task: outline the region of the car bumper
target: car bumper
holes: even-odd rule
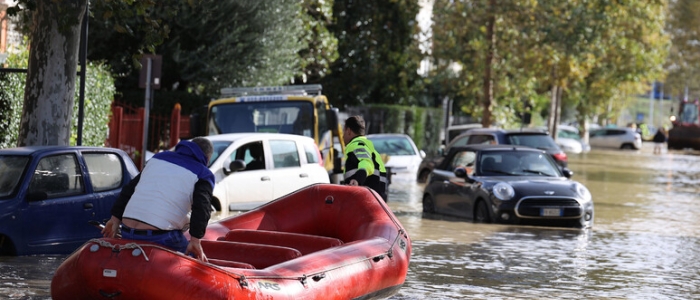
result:
[[[576,198],[566,197],[541,197],[525,197],[518,200],[502,201],[494,199],[494,207],[495,220],[500,223],[513,224],[521,224],[563,226],[569,226],[583,228],[592,227],[594,218],[593,205],[592,201],[586,202]]]

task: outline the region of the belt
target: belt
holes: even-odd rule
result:
[[[160,230],[140,229],[134,229],[126,226],[122,224],[121,226],[122,228],[122,232],[127,232],[131,234],[147,236],[158,235],[166,234],[172,231],[170,230]]]

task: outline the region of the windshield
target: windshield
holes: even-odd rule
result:
[[[309,137],[313,137],[314,133],[314,116],[313,104],[308,101],[302,101],[282,100],[284,101],[256,102],[243,102],[219,104],[211,107],[210,116],[208,121],[209,135],[228,133],[251,132],[263,132],[297,134]]]
[[[512,134],[508,136],[509,144],[516,145],[521,145],[541,149],[550,149],[559,147],[555,143],[553,139],[549,136],[545,134]]]
[[[0,197],[6,197],[12,194],[16,189],[26,166],[29,161],[29,157],[25,156],[0,156],[0,173],[3,176],[0,176]]]
[[[562,177],[559,169],[548,154],[529,151],[489,151],[482,154],[480,158],[478,167],[480,175],[491,176],[500,176],[504,175],[521,176],[537,176]]]
[[[391,156],[412,155],[416,155],[415,149],[413,147],[410,141],[405,137],[369,137],[368,135],[368,139],[371,140],[374,145],[376,151],[381,154],[386,154]]]
[[[698,107],[696,104],[692,103],[684,103],[683,105],[683,109],[681,113],[680,120],[683,123],[697,123],[698,121]]]

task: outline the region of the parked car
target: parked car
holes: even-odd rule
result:
[[[468,131],[454,138],[452,142],[446,146],[445,150],[436,157],[428,158],[424,159],[419,167],[418,182],[425,182],[432,169],[439,164],[444,158],[444,154],[449,151],[451,147],[476,144],[498,144],[521,145],[527,146],[544,150],[562,167],[566,167],[568,159],[566,154],[545,131],[534,129],[508,129],[510,130],[491,128],[476,128]]]
[[[110,148],[71,146],[35,146],[16,148],[0,149],[0,255],[68,254],[92,238],[101,237],[101,231],[89,222],[103,223],[111,217],[111,209],[123,187],[138,174],[138,170],[130,157],[123,150]]]
[[[366,136],[374,145],[375,150],[386,157],[385,166],[390,169],[393,174],[397,175],[408,174],[412,178],[417,174],[418,168],[421,162],[426,155],[424,151],[417,148],[411,137],[405,134],[371,134]]]
[[[299,135],[271,133],[235,133],[206,136],[213,143],[214,151],[209,167],[216,177],[216,183],[213,194],[214,198],[212,204],[216,210],[248,210],[312,184],[330,182],[329,176],[324,166],[318,147],[312,138]]]
[[[576,127],[560,124],[558,127],[556,144],[565,152],[572,153],[576,153],[576,154],[590,151],[590,146],[581,139],[579,131]]]
[[[592,148],[597,148],[633,149],[637,150],[642,148],[642,140],[641,135],[633,128],[621,127],[619,128],[602,128],[590,131],[589,142]]]
[[[423,199],[423,212],[434,213],[466,218],[478,222],[491,223],[569,226],[583,228],[592,226],[594,214],[592,197],[587,188],[581,184],[570,179],[573,173],[566,168],[559,167],[545,151],[528,147],[497,145],[471,145],[452,147],[443,161],[433,170],[425,187]]]

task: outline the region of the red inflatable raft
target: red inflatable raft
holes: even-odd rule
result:
[[[411,252],[411,241],[404,229],[384,201],[371,189],[327,184],[318,184],[305,188],[250,211],[210,224],[202,244],[210,263],[205,263],[159,246],[118,239],[97,239],[89,241],[66,259],[58,268],[51,282],[52,299],[307,299],[364,299],[385,298],[395,294],[405,281]]]

